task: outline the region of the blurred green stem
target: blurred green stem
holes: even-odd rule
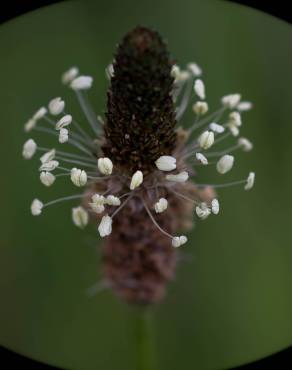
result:
[[[150,311],[146,310],[142,310],[144,311],[139,312],[137,318],[136,327],[137,349],[137,370],[158,370],[156,366],[155,355],[155,346],[153,334],[152,316]]]

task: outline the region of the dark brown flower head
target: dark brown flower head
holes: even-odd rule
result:
[[[144,27],[137,27],[126,35],[118,47],[113,66],[114,74],[110,82],[105,127],[105,144],[103,148],[104,154],[112,159],[115,165],[123,167],[127,173],[131,173],[135,170],[141,169],[144,173],[153,170],[155,159],[164,154],[169,154],[174,150],[176,137],[174,127],[176,123],[174,106],[171,94],[173,89],[173,78],[170,73],[172,65],[166,45],[157,32]]]
[[[91,133],[72,117],[64,112],[65,102],[60,98],[52,99],[47,108],[41,107],[25,125],[25,131],[37,130],[59,136],[59,143],[71,148],[69,152],[39,147],[32,138],[27,140],[23,148],[24,159],[30,159],[37,150],[46,152],[41,156],[40,179],[45,186],[50,186],[56,181],[61,181],[69,175],[72,183],[79,189],[85,187],[83,191],[45,203],[36,198],[32,203],[31,211],[34,216],[40,215],[45,207],[64,201],[81,200],[81,205],[72,208],[72,221],[80,228],[84,228],[90,220],[97,225],[98,234],[103,238],[101,269],[103,274],[101,285],[109,287],[122,299],[132,304],[147,305],[161,301],[165,294],[167,283],[174,278],[178,259],[177,249],[187,243],[187,237],[177,233],[192,227],[193,210],[202,221],[212,214],[218,215],[219,205],[214,189],[216,184],[195,184],[200,167],[215,163],[217,172],[222,175],[231,170],[234,163],[232,152],[240,148],[247,152],[253,148],[251,142],[245,138],[239,138],[237,144],[227,149],[218,147],[213,153],[210,148],[222,144],[227,137],[238,135],[241,124],[241,112],[250,109],[252,103],[240,101],[240,94],[225,95],[221,100],[221,107],[214,113],[206,115],[209,109],[205,97],[204,83],[199,77],[202,71],[195,63],[188,64],[186,71],[173,66],[165,43],[157,32],[144,27],[137,27],[125,36],[118,47],[113,64],[106,69],[109,81],[107,108],[105,120],[95,113],[84,91],[91,87],[93,80],[91,76],[80,75],[76,67],[70,68],[62,77],[62,82],[69,85],[75,93]],[[191,106],[196,118],[189,128],[176,127],[181,121],[194,93],[199,99]],[[255,175],[252,171],[246,179],[229,183],[225,186],[244,184],[245,191],[251,189],[254,183]],[[54,127],[39,127],[41,120]]]

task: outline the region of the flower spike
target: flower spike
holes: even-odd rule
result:
[[[224,95],[214,112],[206,101],[206,90],[200,66],[194,62],[188,63],[185,67],[174,64],[166,43],[159,33],[148,28],[139,26],[127,33],[120,41],[109,65],[100,67],[106,73],[105,80],[108,85],[107,102],[104,115],[96,112],[91,102],[89,89],[93,86],[93,77],[79,72],[79,68],[74,66],[65,71],[61,77],[62,83],[68,87],[83,115],[79,122],[68,111],[70,104],[57,95],[31,115],[23,127],[25,132],[49,135],[56,142],[49,147],[29,138],[23,145],[22,152],[24,159],[30,159],[39,151],[39,180],[46,188],[56,183],[74,183],[69,188],[75,193],[44,202],[35,198],[29,207],[33,216],[40,216],[44,208],[64,202],[77,203],[70,206],[72,223],[83,230],[91,221],[95,226],[102,240],[102,270],[108,286],[121,298],[132,304],[149,305],[162,300],[168,283],[174,276],[177,263],[178,248],[187,243],[188,237],[177,233],[192,228],[194,216],[202,220],[221,213],[221,203],[217,189],[234,186],[239,186],[248,191],[254,187],[256,173],[250,172],[247,178],[228,182],[207,183],[203,180],[206,172],[212,176],[229,172],[234,166],[234,151],[240,151],[239,155],[253,150],[253,143],[238,133],[243,129],[242,114],[251,109],[253,104],[246,100],[241,101],[240,93]],[[229,146],[228,141],[236,142]]]

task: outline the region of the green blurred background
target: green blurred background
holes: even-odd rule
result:
[[[245,114],[242,133],[255,143],[254,151],[245,155],[238,153],[236,166],[223,180],[244,178],[250,169],[257,173],[256,187],[250,192],[235,188],[220,191],[222,214],[199,223],[190,236],[191,242],[183,248],[185,258],[179,266],[176,281],[170,284],[166,300],[152,311],[151,334],[159,370],[196,369],[224,369],[260,358],[292,344],[292,304],[291,187],[291,157],[292,45],[292,27],[277,19],[246,7],[222,1],[167,0],[139,2],[134,0],[91,1],[66,2],[43,8],[10,21],[0,27],[0,120],[1,153],[0,280],[1,292],[0,315],[0,344],[33,358],[70,369],[137,370],[139,351],[139,313],[120,302],[109,292],[103,292],[90,299],[85,294],[86,289],[100,279],[98,238],[93,227],[85,233],[71,225],[71,203],[48,209],[41,218],[33,218],[29,211],[30,201],[35,197],[45,200],[75,192],[74,186],[61,179],[51,189],[44,188],[40,183],[36,169],[38,158],[27,164],[21,157],[22,144],[27,138],[23,131],[23,124],[37,108],[58,95],[65,97],[70,111],[82,120],[73,96],[60,83],[60,74],[72,65],[78,65],[83,73],[92,74],[96,80],[90,98],[99,112],[104,111],[107,85],[103,70],[111,60],[115,46],[125,32],[137,24],[152,26],[168,39],[170,51],[180,65],[195,60],[203,67],[209,103],[213,109],[217,107],[220,96],[230,92],[241,92],[244,98],[254,101],[255,109]],[[219,180],[212,170],[205,170],[204,178]],[[50,141],[45,137],[43,143]]]

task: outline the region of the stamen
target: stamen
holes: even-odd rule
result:
[[[156,184],[154,188],[155,192],[156,198],[159,198],[159,186],[157,186],[157,181],[156,179]]]
[[[126,196],[133,193],[131,192],[133,191],[125,193],[120,196],[119,195],[119,199],[121,199]]]
[[[206,157],[215,157],[220,156],[231,153],[240,148],[240,145],[236,144],[236,145],[230,147],[223,151],[214,152],[206,153]]]
[[[91,145],[92,147],[92,141],[91,138],[89,142],[88,143],[88,139],[85,138],[76,133],[72,132],[72,129],[70,132],[71,136],[87,145]],[[55,131],[56,122],[47,116],[44,116],[43,119],[48,122],[48,123],[54,127],[54,133]]]
[[[104,193],[102,193],[103,196],[111,192],[112,190],[112,188],[107,189]]]
[[[92,152],[87,149],[82,145],[78,142],[72,139],[70,139],[69,138],[68,143],[77,148],[83,152],[90,155],[92,157],[94,156]],[[48,134],[53,135],[58,137],[59,135],[58,133],[53,130],[46,128],[37,126],[33,128],[33,130]]]
[[[84,160],[92,163],[96,163],[96,160],[91,158],[92,157],[87,156],[83,156],[76,154],[62,151],[56,150],[56,153],[57,155],[66,156],[70,158],[75,158],[79,160]],[[39,147],[36,149],[42,152],[47,152],[51,151],[51,148],[41,147]]]
[[[177,100],[179,96],[183,90],[183,89],[186,85],[186,80],[182,80],[184,81],[180,81],[176,83],[175,83],[173,92],[172,94],[174,104]]]
[[[55,127],[55,122],[46,115],[42,117],[44,118],[43,119],[47,122],[54,127]]]
[[[99,125],[104,125],[105,123],[103,119],[99,114],[97,117],[97,121],[101,124]]]
[[[185,92],[183,96],[177,111],[176,116],[176,120],[178,121],[181,119],[185,112],[188,106],[193,90],[193,83],[194,79],[192,78],[190,78],[187,83],[185,87]]]
[[[226,133],[217,139],[215,140],[214,145],[215,145],[229,137],[231,134],[232,133],[228,132]]]
[[[190,150],[192,151],[186,151],[186,152],[182,157],[182,159],[186,159],[195,154],[200,147],[196,141],[196,143],[192,145],[193,146],[186,149]],[[215,139],[215,140],[212,146],[213,146],[224,140],[230,136],[231,134],[232,133],[228,132],[226,133],[217,139]],[[216,133],[214,135],[216,138]],[[204,152],[205,154],[205,151],[201,151]]]
[[[132,195],[129,195],[127,199],[112,213],[111,217],[113,220],[113,218],[127,203],[134,195],[135,194],[130,194]],[[120,199],[122,198],[121,196]]]
[[[104,176],[100,177],[92,176],[88,176],[88,179],[95,180],[102,180],[107,179],[113,177],[111,176]]]
[[[56,155],[55,158],[67,163],[79,164],[86,167],[94,169],[98,168],[95,165],[88,163],[77,160],[64,158],[65,157]]]
[[[196,119],[192,126],[192,127],[189,128],[188,133],[189,135],[199,128],[208,123],[210,123],[211,120],[215,120],[217,122],[221,117],[226,109],[225,107],[220,107],[219,109],[212,113],[208,115],[202,119],[198,121],[196,116]]]
[[[58,166],[57,170],[58,169],[60,169],[71,173],[71,169],[63,167]]]
[[[154,225],[160,230],[163,234],[172,239],[175,237],[173,236],[160,227],[160,226],[156,221],[147,205],[144,199],[142,197],[142,201],[147,212]]]
[[[85,95],[84,95],[82,91],[78,90],[75,91],[79,103],[83,112],[87,119],[91,127],[96,135],[98,136],[101,134],[101,130],[99,128],[99,123],[96,117],[96,115],[93,111],[91,106],[87,100]]]
[[[90,143],[92,143],[92,139],[85,131],[78,122],[74,119],[73,118],[72,123],[75,127],[86,140]],[[66,112],[63,113],[67,114]]]
[[[193,203],[197,205],[200,204],[199,202],[193,199],[192,199],[185,195],[172,189],[169,189],[170,191],[183,199],[188,200],[186,201],[191,201]]]
[[[240,180],[232,182],[221,184],[197,184],[196,182],[196,187],[205,187],[220,188],[229,187],[239,185],[247,182],[247,180],[245,178],[244,180]]]
[[[71,174],[68,172],[66,173],[64,173],[56,174],[55,177],[69,176]]]
[[[86,295],[91,298],[92,297],[97,294],[105,290],[110,288],[110,286],[109,282],[105,280],[100,280],[102,281],[99,281],[88,288],[86,290]]]
[[[59,203],[64,201],[68,201],[70,200],[82,198],[85,195],[83,194],[78,194],[76,195],[68,196],[60,198],[54,200],[44,204],[43,207],[44,208],[54,204]]]
[[[204,150],[203,151],[197,143],[196,145],[194,145],[191,151],[187,151],[181,158],[183,160],[185,160],[194,155],[198,152],[199,149],[203,154]]]

